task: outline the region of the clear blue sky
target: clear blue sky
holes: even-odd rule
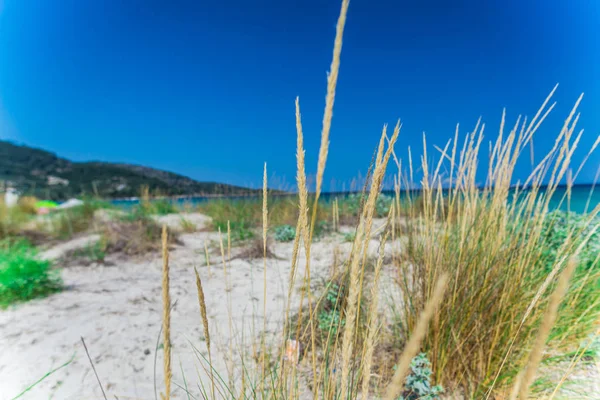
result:
[[[162,1],[0,0],[0,136],[49,150],[74,160],[122,161],[171,170],[200,180],[260,185],[264,160],[271,173],[293,185],[295,170],[295,145],[294,98],[300,96],[306,134],[307,162],[315,173],[326,81],[340,1],[336,0]],[[600,3],[595,0],[413,1],[351,0],[332,129],[326,181],[348,181],[367,168],[383,124],[402,119],[404,126],[396,149],[402,157],[410,145],[415,155],[421,152],[421,133],[426,131],[429,143],[444,144],[459,121],[464,132],[472,128],[480,115],[487,124],[487,138],[496,135],[502,108],[507,107],[510,122],[520,113],[532,115],[555,84],[561,83],[556,96],[558,107],[534,141],[537,155],[550,145],[579,93],[585,92],[580,126],[586,130],[581,148],[590,147],[600,131]],[[597,152],[581,175],[580,183],[593,180],[600,160]],[[529,161],[519,166],[519,176],[529,173]]]

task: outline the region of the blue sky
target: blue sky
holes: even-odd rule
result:
[[[295,143],[294,98],[300,95],[305,131],[309,173],[316,170],[326,80],[339,6],[339,0],[159,1],[0,0],[0,136],[49,150],[71,159],[130,162],[170,170],[204,181],[216,181],[259,186],[265,160],[275,182],[295,183]],[[408,145],[415,156],[421,153],[421,132],[426,132],[429,143],[443,145],[453,134],[457,122],[465,134],[481,115],[486,123],[487,139],[495,137],[503,106],[511,122],[521,113],[532,116],[555,83],[561,83],[556,95],[557,107],[534,141],[538,156],[549,147],[580,92],[585,92],[579,127],[586,129],[580,148],[590,147],[600,131],[600,6],[596,0],[412,1],[354,0],[350,3],[332,130],[325,189],[336,189],[367,169],[384,123],[392,125],[400,117],[404,126],[396,150],[404,159]],[[579,182],[592,181],[600,162],[597,152],[580,176]],[[520,178],[529,172],[529,160],[516,171]]]

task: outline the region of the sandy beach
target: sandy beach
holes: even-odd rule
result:
[[[159,254],[142,259],[126,259],[121,256],[107,256],[106,263],[60,268],[66,290],[48,297],[20,304],[0,312],[0,376],[2,381],[0,399],[10,399],[50,371],[73,358],[71,363],[53,374],[27,393],[23,399],[101,399],[102,394],[81,342],[83,336],[107,396],[122,399],[154,399],[155,359],[157,355],[156,381],[160,390],[163,381],[162,352],[154,353],[162,321],[161,282],[162,261]],[[206,355],[193,268],[197,267],[202,278],[206,298],[215,367],[224,379],[228,377],[227,368],[233,363],[235,380],[240,378],[240,355],[251,356],[253,343],[258,343],[263,321],[263,259],[248,260],[235,258],[244,248],[232,247],[232,261],[227,263],[227,284],[225,278],[216,232],[199,232],[181,235],[181,244],[174,247],[170,254],[170,286],[173,309],[171,316],[172,323],[174,399],[188,398],[177,385],[185,386],[184,377],[190,392],[199,397],[198,383],[208,381],[199,353]],[[267,259],[267,319],[268,343],[273,347],[281,345],[280,335],[287,296],[291,257],[293,244],[272,242],[271,249],[276,257]],[[316,288],[331,272],[335,246],[339,247],[340,254],[349,254],[350,243],[344,242],[342,234],[334,234],[315,242],[312,247],[312,281]],[[204,243],[210,248],[211,273],[205,265]],[[305,259],[303,253],[299,260],[298,277],[304,276]],[[298,308],[299,291],[295,289],[291,308]],[[369,252],[376,255],[378,241],[372,239]],[[233,337],[229,333],[229,309],[231,313]],[[234,363],[227,362],[232,352]],[[295,287],[302,286],[299,278]]]

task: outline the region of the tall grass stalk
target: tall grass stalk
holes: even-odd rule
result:
[[[263,181],[263,196],[262,217],[263,223],[262,227],[263,251],[263,294],[264,298],[263,307],[263,322],[262,345],[262,374],[261,385],[262,391],[264,394],[264,385],[266,378],[266,357],[267,349],[266,345],[267,323],[267,242],[268,220],[267,186],[267,163],[264,164]]]
[[[373,354],[377,340],[377,334],[379,331],[378,307],[379,303],[379,284],[385,253],[385,248],[390,229],[386,229],[380,244],[379,253],[374,273],[372,285],[370,292],[370,301],[368,323],[367,332],[367,336],[360,365],[362,366],[362,400],[368,400],[371,376],[371,367],[373,360]],[[388,223],[391,221],[388,217]]]
[[[211,394],[211,399],[215,398],[214,388],[215,390],[214,375],[214,370],[212,360],[211,350],[210,343],[211,345],[210,335],[206,305],[204,293],[200,276],[196,268],[195,269],[196,283],[201,316],[205,338],[205,341],[208,354],[208,358],[210,366]]]
[[[165,400],[169,400],[171,392],[171,379],[172,375],[171,364],[171,350],[170,327],[170,315],[171,303],[169,289],[169,259],[168,238],[168,234],[166,225],[163,225],[162,234],[162,257],[163,261],[162,276],[162,289],[163,311],[163,338],[164,358],[163,363],[164,369],[165,391]]]
[[[218,231],[219,237],[219,241],[222,261],[227,305],[228,317],[228,321],[229,339],[227,345],[229,351],[227,364],[227,368],[229,384],[232,389],[234,386],[233,355],[233,323],[232,319],[231,296],[231,290],[227,268],[227,263],[225,255],[224,245],[222,235],[220,230]]]

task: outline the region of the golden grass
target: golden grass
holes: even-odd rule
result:
[[[467,134],[460,150],[458,135],[442,149],[438,148],[440,159],[431,169],[425,140],[421,166],[424,174],[420,201],[409,210],[410,226],[400,232],[409,238],[408,253],[399,269],[405,304],[403,322],[405,331],[411,331],[438,275],[450,271],[449,299],[443,303],[436,323],[424,339],[424,348],[431,355],[436,380],[447,387],[459,388],[470,396],[491,396],[506,389],[515,378],[516,371],[523,368],[537,327],[543,316],[541,311],[549,299],[548,288],[555,285],[555,279],[570,255],[577,254],[598,226],[578,246],[575,239],[582,233],[572,231],[546,274],[542,229],[547,218],[550,200],[559,184],[566,178],[572,156],[581,135],[574,136],[577,103],[571,112],[553,147],[522,185],[512,187],[516,163],[524,148],[554,105],[545,108],[550,100],[550,95],[530,123],[520,117],[507,135],[504,131],[504,113],[498,138],[490,147],[487,184],[481,189],[476,182],[484,125],[479,122],[471,133]],[[575,344],[590,331],[591,325],[580,322],[578,330],[562,337],[561,348]],[[451,185],[450,191],[442,189],[441,167],[445,164]],[[578,314],[570,314],[566,310],[558,324],[557,330],[568,320],[578,321]],[[404,174],[404,186],[410,189],[412,182]],[[587,278],[590,284],[599,278],[597,272]],[[542,183],[547,183],[546,193],[541,195]],[[598,211],[590,213],[590,223]]]
[[[379,291],[379,282],[385,254],[385,247],[390,229],[386,229],[380,244],[379,253],[374,273],[372,286],[370,292],[370,301],[368,318],[367,337],[363,351],[363,355],[360,364],[362,367],[362,399],[367,400],[370,388],[371,372],[371,368],[373,360],[373,355],[377,339],[377,334],[379,331],[379,326],[378,309],[380,292]]]
[[[263,244],[263,294],[264,298],[263,305],[263,322],[262,355],[262,376],[261,385],[264,385],[266,377],[266,356],[267,352],[266,339],[267,305],[267,242],[268,220],[268,215],[267,168],[266,162],[264,165],[263,182],[263,201],[262,210],[263,230],[262,234]],[[264,386],[260,387],[264,393]]]
[[[169,400],[171,395],[171,380],[172,376],[171,363],[171,350],[170,327],[170,311],[171,305],[169,289],[169,259],[168,238],[168,234],[166,225],[163,225],[162,232],[162,256],[163,260],[162,277],[162,289],[163,311],[163,336],[164,358],[163,366],[164,368],[165,392],[164,399]]]
[[[201,316],[205,338],[205,341],[208,354],[208,358],[210,366],[212,366],[211,344],[210,335],[206,305],[204,293],[200,276],[196,268],[195,270],[197,291]],[[214,399],[215,395],[214,368],[209,368],[210,372],[211,388],[211,398]]]

